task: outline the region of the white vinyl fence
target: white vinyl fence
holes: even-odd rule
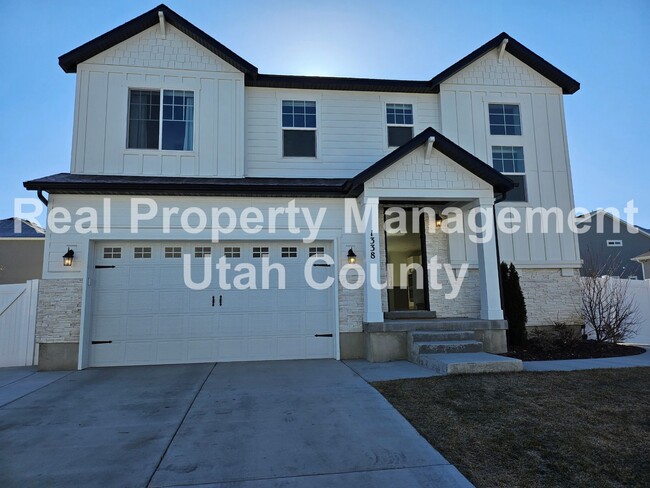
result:
[[[36,364],[35,337],[36,316],[39,280],[31,280],[21,284],[0,285],[0,367],[19,366],[30,366]]]
[[[632,298],[638,309],[638,316],[639,322],[637,335],[629,339],[628,342],[650,345],[650,280],[629,280],[629,284],[627,292]]]

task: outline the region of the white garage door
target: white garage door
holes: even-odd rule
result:
[[[101,366],[290,359],[335,358],[334,320],[335,316],[334,289],[317,290],[307,285],[304,274],[305,263],[310,255],[326,253],[331,255],[328,243],[264,242],[236,242],[215,244],[210,242],[104,242],[96,244],[94,274],[91,279],[92,307],[89,347],[89,366]],[[191,255],[192,280],[198,284],[205,278],[204,263],[207,256],[212,256],[212,282],[205,290],[192,290],[184,284],[184,254]],[[285,282],[282,290],[278,270],[269,271],[268,286],[264,289],[263,256],[268,256],[269,262],[282,264]],[[311,268],[315,282],[325,282],[328,276],[334,276],[334,268],[320,264]],[[231,269],[218,272],[214,267],[223,255]]]

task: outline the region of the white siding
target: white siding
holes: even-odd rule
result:
[[[257,177],[267,176],[278,177],[352,177],[394,149],[388,147],[385,108],[386,103],[409,103],[413,105],[414,115],[414,136],[428,127],[440,130],[438,94],[377,93],[373,92],[298,90],[246,87],[246,175]],[[282,158],[281,102],[290,99],[315,100],[317,104],[317,158]]]
[[[502,203],[496,207],[513,206],[523,213],[527,207],[559,207],[567,216],[574,204],[564,119],[562,90],[506,52],[500,64],[495,49],[452,77],[441,86],[440,99],[442,119],[442,133],[486,163],[491,164],[491,145],[524,146],[528,203]],[[523,230],[514,234],[499,234],[499,244],[502,260],[522,265],[540,265],[544,263],[565,263],[575,266],[579,263],[577,236],[570,232],[557,233],[552,219],[551,228],[547,234],[538,233],[528,234]],[[488,103],[514,103],[520,105],[522,136],[491,136],[489,130]],[[453,242],[450,257],[455,264],[475,257],[475,250],[469,249],[465,252],[460,242]],[[452,236],[452,242],[461,240]]]
[[[164,39],[160,34],[159,27],[155,26],[78,65],[75,128],[73,139],[72,171],[76,173],[163,176],[238,177],[243,176],[244,75],[169,25]],[[128,93],[130,88],[192,90],[195,94],[194,151],[135,150],[126,148],[128,104]]]

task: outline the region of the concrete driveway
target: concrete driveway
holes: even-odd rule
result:
[[[389,403],[345,364],[331,360],[318,360],[91,369],[68,374],[0,407],[0,486],[112,486],[161,487],[172,486],[285,487],[390,486],[463,487],[472,485],[432,447],[410,425]],[[0,370],[0,390],[17,386],[21,379],[3,385]]]

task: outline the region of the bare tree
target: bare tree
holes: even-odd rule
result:
[[[594,266],[585,258],[586,265],[583,269],[583,276],[580,280],[581,292],[580,312],[585,324],[585,332],[593,331],[598,342],[622,342],[634,335],[637,331],[638,319],[638,309],[628,292],[629,280],[612,276],[617,264],[612,260],[601,266]]]

